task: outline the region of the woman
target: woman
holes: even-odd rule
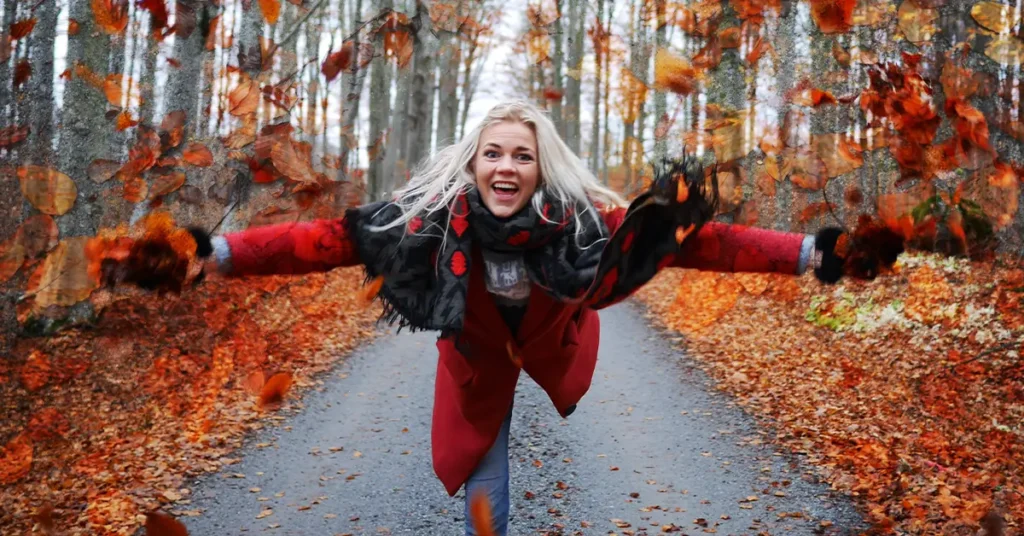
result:
[[[201,255],[212,255],[220,271],[231,276],[258,274],[297,274],[363,264],[370,278],[383,277],[380,293],[388,319],[412,328],[440,331],[432,431],[433,468],[451,496],[466,485],[467,534],[473,534],[468,499],[481,491],[489,497],[496,533],[506,534],[509,509],[508,435],[515,387],[523,370],[545,390],[559,414],[568,418],[590,386],[598,350],[599,320],[597,309],[624,299],[666,265],[722,271],[802,273],[815,257],[817,277],[833,282],[842,274],[843,260],[832,251],[840,231],[831,228],[815,237],[711,222],[717,202],[717,187],[706,193],[704,172],[690,161],[674,162],[659,170],[653,187],[630,205],[599,183],[558,136],[552,122],[534,105],[516,102],[497,105],[465,139],[440,151],[419,170],[391,202],[377,202],[350,210],[343,219],[263,226],[212,238],[194,230]]]

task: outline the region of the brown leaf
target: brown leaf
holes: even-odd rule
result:
[[[17,88],[23,85],[31,77],[32,71],[31,65],[27,59],[23,59],[17,63],[14,69],[13,80],[13,86]]]
[[[29,34],[33,29],[37,21],[35,17],[21,20],[15,22],[10,25],[9,40],[15,41],[23,38]]]
[[[0,148],[5,147],[19,143],[27,138],[30,132],[30,129],[27,125],[23,126],[18,126],[16,125],[0,129]]]
[[[89,179],[96,183],[103,183],[112,178],[120,168],[121,164],[113,160],[101,159],[96,159],[87,167],[87,175]]]
[[[321,71],[325,76],[327,81],[330,82],[334,80],[340,72],[348,70],[351,66],[354,57],[355,47],[353,40],[346,40],[342,45],[339,51],[331,53],[322,65]]]
[[[67,32],[69,36],[74,36],[78,34],[80,29],[79,23],[76,19],[70,18],[68,24],[68,28]]]
[[[188,536],[187,528],[179,521],[168,515],[158,512],[146,513],[146,521],[145,526],[146,532],[146,536]]]
[[[24,248],[26,257],[32,259],[52,249],[58,243],[59,229],[55,221],[49,214],[37,214],[25,220],[18,229],[17,239]]]
[[[919,45],[930,40],[940,30],[933,24],[939,17],[938,9],[924,9],[918,6],[914,0],[903,0],[898,10],[899,27],[909,42]]]
[[[829,213],[830,205],[825,202],[817,202],[809,205],[800,212],[799,221],[802,223],[808,222],[812,219],[817,218]]]
[[[139,121],[133,119],[130,113],[126,109],[117,115],[116,120],[116,131],[123,131],[133,127],[139,124]]]
[[[253,113],[257,110],[260,99],[260,94],[259,85],[247,76],[240,78],[238,85],[229,93],[228,98],[230,107],[228,112],[235,116],[244,116],[248,114]]]
[[[1010,4],[982,1],[973,5],[971,9],[971,15],[979,25],[989,30],[998,34],[1007,33],[1020,22],[1020,13]]]
[[[69,211],[74,204],[77,196],[77,187],[70,177],[58,171],[46,167],[30,165],[18,168],[17,173],[23,195],[33,206],[45,214],[56,215],[61,215]]]
[[[15,237],[0,245],[0,283],[6,282],[9,279],[21,268],[24,263],[26,255],[26,251],[24,247],[16,237]]]

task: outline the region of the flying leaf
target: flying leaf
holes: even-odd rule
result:
[[[162,145],[164,149],[177,147],[183,139],[184,129],[184,125],[187,119],[186,113],[182,110],[176,110],[168,113],[163,120],[160,127],[161,132],[160,136],[162,141]]]
[[[470,507],[471,512],[470,516],[476,534],[480,536],[495,536],[496,534],[492,524],[492,515],[491,506],[487,494],[482,491],[478,491],[472,495]]]
[[[242,384],[246,392],[253,395],[260,395],[266,380],[264,374],[261,370],[255,370],[248,375]]]
[[[69,36],[73,36],[77,35],[80,29],[79,22],[74,18],[69,19],[67,33]]]
[[[14,41],[24,38],[31,32],[36,24],[37,21],[35,17],[21,20],[15,22],[10,25],[9,40]]]
[[[829,203],[823,202],[817,202],[809,205],[801,211],[799,218],[800,223],[806,223],[812,219],[817,218],[829,213],[830,208],[835,209]]]
[[[23,433],[10,440],[0,453],[0,484],[12,484],[29,473],[33,459],[33,445],[27,434]]]
[[[539,28],[532,28],[525,36],[529,58],[532,63],[538,64],[549,58],[550,54],[551,42],[550,36],[546,30]]]
[[[719,46],[723,49],[732,49],[739,48],[741,44],[741,35],[740,28],[737,26],[727,28],[718,30],[717,37],[719,41]]]
[[[280,0],[259,0],[259,5],[263,15],[267,23],[272,25],[276,23],[279,17],[281,8]]]
[[[266,382],[260,392],[260,406],[264,407],[277,405],[281,403],[293,384],[292,374],[286,372],[282,372],[272,375]]]
[[[12,126],[0,129],[0,148],[16,144],[26,139],[30,132],[30,128],[27,126]]]
[[[258,84],[246,76],[240,79],[238,85],[229,93],[228,98],[230,107],[228,112],[235,116],[243,116],[255,112],[258,107],[260,99],[260,92]]]
[[[399,67],[405,67],[413,55],[413,42],[410,31],[411,27],[408,18],[405,14],[392,11],[380,29],[383,34],[383,44],[385,57],[395,60]]]
[[[991,40],[985,47],[985,55],[998,63],[1002,66],[1018,66],[1024,63],[1024,42],[1014,36],[1006,35],[1001,35],[996,38]]]
[[[833,56],[840,65],[844,67],[849,67],[851,62],[851,57],[850,53],[843,48],[837,41],[833,41],[832,50]]]
[[[27,59],[23,59],[17,63],[14,69],[13,78],[13,87],[21,87],[31,77],[32,71],[31,65]]]
[[[1021,16],[1018,10],[1012,5],[1003,4],[994,2],[983,1],[975,4],[971,9],[971,15],[979,25],[993,32],[1001,34],[1008,32],[1018,24]]]
[[[183,161],[198,167],[207,167],[213,164],[213,156],[211,151],[204,145],[200,143],[192,143],[182,151],[182,155]]]
[[[546,87],[543,91],[543,95],[546,100],[555,101],[560,101],[563,95],[563,91],[557,88],[551,87]]]
[[[109,34],[115,35],[123,33],[126,28],[129,21],[128,9],[130,3],[126,0],[91,0],[91,5],[96,25],[105,32]]]
[[[168,22],[168,11],[164,0],[138,0],[138,6],[142,9],[150,12],[150,29],[155,34],[166,27]]]
[[[87,175],[89,179],[96,183],[103,183],[112,178],[117,172],[121,168],[121,164],[113,160],[101,159],[96,159],[87,167]]]
[[[187,528],[179,521],[168,515],[158,512],[146,513],[146,521],[145,526],[146,532],[146,536],[188,536]]]
[[[74,204],[77,196],[77,187],[71,178],[60,172],[46,167],[33,165],[28,165],[18,168],[17,173],[20,183],[22,193],[31,204],[41,212],[52,215],[61,215],[69,211]]]
[[[851,29],[853,22],[853,12],[857,5],[857,0],[810,0],[811,14],[813,19],[823,33],[829,34],[838,33],[846,33]]]
[[[185,183],[186,177],[185,173],[178,171],[174,171],[167,173],[154,175],[152,187],[149,190],[149,198],[154,199],[177,191]]]
[[[347,70],[351,67],[355,49],[354,42],[350,40],[346,40],[339,51],[331,53],[322,65],[321,71],[325,76],[328,82],[333,81],[340,72]]]
[[[25,220],[20,226],[16,236],[18,241],[24,248],[26,258],[35,258],[55,247],[58,242],[59,230],[55,220],[48,214],[37,214]]]
[[[904,0],[900,6],[898,12],[899,26],[909,42],[919,45],[930,40],[940,30],[933,24],[939,17],[938,9],[926,9],[919,7],[914,0]]]
[[[90,276],[86,254],[86,245],[90,239],[89,237],[74,237],[60,241],[30,277],[27,291],[34,296],[35,308],[40,310],[51,305],[71,306],[87,298],[98,285],[98,280]]]
[[[135,126],[139,124],[139,121],[133,119],[130,113],[126,109],[117,115],[116,120],[116,131],[123,131]]]
[[[745,58],[746,64],[753,66],[757,64],[765,53],[770,53],[774,54],[774,50],[769,41],[765,40],[762,36],[758,36],[753,45],[752,45]]]
[[[0,283],[5,282],[13,276],[23,265],[26,257],[26,250],[22,243],[18,240],[17,236],[12,238],[0,245]]]
[[[140,177],[133,177],[124,183],[123,188],[123,198],[127,201],[134,203],[139,203],[146,199],[148,192],[148,186],[145,180]]]
[[[111,73],[105,78],[102,89],[108,101],[112,105],[116,107],[132,107],[140,105],[142,101],[139,87],[132,78],[121,74]]]
[[[666,90],[685,96],[691,94],[696,90],[698,82],[702,78],[702,74],[691,66],[686,60],[673,54],[666,49],[659,49],[655,58],[655,89]]]

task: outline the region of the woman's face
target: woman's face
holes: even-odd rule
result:
[[[539,168],[536,135],[529,126],[520,122],[507,121],[490,125],[481,132],[477,152],[472,162],[472,166],[477,186],[484,204],[495,216],[503,218],[514,215],[528,203],[537,187],[539,176]]]

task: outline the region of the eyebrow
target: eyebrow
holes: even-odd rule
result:
[[[489,142],[484,145],[485,148],[491,146],[492,146],[496,147],[500,149],[502,148],[501,146],[497,144],[492,142]],[[534,150],[530,148],[525,146],[519,146],[515,148],[517,149],[515,150],[523,150],[531,152]]]

